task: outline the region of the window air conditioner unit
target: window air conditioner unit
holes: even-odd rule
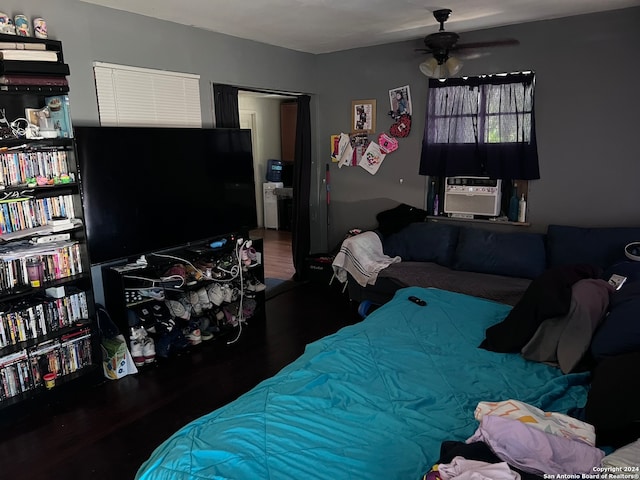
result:
[[[458,176],[454,177],[445,177],[444,212],[452,217],[472,218],[476,215],[494,217],[500,215],[501,201],[501,180],[497,179],[491,179],[487,177],[473,177]]]

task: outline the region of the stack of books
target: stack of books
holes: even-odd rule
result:
[[[61,61],[61,55],[59,51],[47,49],[47,44],[43,43],[0,41],[0,86],[33,86],[64,87],[68,86],[65,76],[69,74],[69,67]]]
[[[74,225],[71,219],[66,217],[55,217],[46,223],[53,228],[52,229],[53,233],[64,231],[71,229]]]
[[[5,60],[28,60],[50,62],[58,62],[58,52],[54,51],[46,50],[15,49],[6,49],[0,48],[0,59]]]

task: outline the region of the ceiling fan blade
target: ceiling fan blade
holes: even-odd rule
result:
[[[482,42],[464,43],[457,44],[451,48],[452,51],[456,50],[467,49],[472,49],[487,48],[504,46],[519,45],[519,41],[515,39],[503,39],[499,40]]]
[[[416,52],[422,53],[426,54],[430,54],[433,53],[433,50],[426,48],[417,48],[413,50]]]
[[[491,51],[480,51],[476,50],[476,51],[469,49],[464,49],[459,52],[454,52],[454,55],[458,58],[465,61],[473,60],[491,55]]]

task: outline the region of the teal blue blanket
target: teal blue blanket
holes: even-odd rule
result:
[[[478,401],[520,400],[548,411],[565,412],[572,407],[585,405],[588,379],[585,374],[562,375],[557,368],[524,360],[520,355],[495,353],[477,348],[487,327],[502,320],[511,307],[482,299],[435,289],[409,287],[398,291],[393,300],[375,311],[359,324],[347,327],[308,346],[300,358],[235,401],[184,426],[156,449],[139,470],[136,479],[234,479],[304,480],[309,479],[418,479],[438,459],[441,442],[445,440],[464,440],[473,434],[478,424],[473,414]],[[427,306],[420,306],[407,300],[411,294],[427,301]]]

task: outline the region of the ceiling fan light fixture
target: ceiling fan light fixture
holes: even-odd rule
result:
[[[448,71],[448,75],[449,77],[454,76],[460,71],[464,63],[457,58],[455,57],[449,57],[445,63],[446,70]]]
[[[449,57],[442,63],[438,61],[435,57],[431,57],[420,64],[419,67],[420,71],[426,76],[432,78],[444,79],[455,75],[462,69],[463,64],[457,57]]]
[[[440,65],[438,65],[438,61],[433,57],[431,57],[420,64],[419,67],[420,71],[427,77],[434,77],[435,72],[440,70]]]

